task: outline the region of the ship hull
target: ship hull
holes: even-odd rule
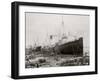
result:
[[[80,38],[77,40],[66,43],[63,44],[56,47],[55,48],[57,53],[63,54],[74,55],[82,56],[83,54],[83,38]]]

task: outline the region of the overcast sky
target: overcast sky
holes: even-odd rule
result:
[[[89,16],[83,15],[71,15],[65,14],[67,15],[56,14],[52,14],[36,13],[25,13],[26,19],[26,47],[31,45],[31,46],[35,45],[33,44],[36,43],[40,45],[46,45],[50,43],[51,42],[46,41],[48,40],[48,36],[51,35],[58,35],[60,33],[65,32],[67,36],[69,31],[70,34],[70,37],[68,38],[75,36],[77,36],[77,38],[79,37],[83,37],[84,44],[85,46],[89,46],[89,32],[90,34],[89,29]],[[62,23],[62,19],[63,18],[64,23],[64,27],[63,29]]]

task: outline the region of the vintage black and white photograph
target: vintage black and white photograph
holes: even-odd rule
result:
[[[83,75],[92,74],[97,74],[97,23],[97,7],[95,6],[72,5],[56,4],[42,3],[22,2],[12,2],[12,42],[11,65],[11,77],[15,79],[34,78],[50,77],[61,76]]]
[[[90,30],[90,17],[89,15],[79,14],[60,14],[40,13],[29,12],[25,12],[25,28],[26,26],[25,33],[26,33],[25,40],[25,68],[40,68],[45,67],[43,68],[50,67],[60,67],[77,66],[88,66],[90,61],[89,56],[89,51],[90,33],[89,28]]]

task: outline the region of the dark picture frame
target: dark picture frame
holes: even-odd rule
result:
[[[97,12],[98,14],[97,9],[97,7],[95,6],[87,6],[75,5],[71,5],[57,4],[41,3],[21,2],[12,2],[11,7],[11,26],[12,24],[11,31],[11,53],[12,51],[11,56],[11,78],[16,79],[20,79],[33,78],[37,78],[50,77],[54,77],[65,76],[80,75],[86,75],[93,74],[97,74],[98,70],[97,69],[97,62],[98,64],[97,59],[97,44],[98,46],[97,41],[97,23],[98,25],[97,21],[98,23],[97,18]],[[81,9],[90,10],[94,10],[95,14],[94,16],[95,18],[95,23],[94,21],[95,25],[95,31],[94,29],[95,33],[95,50],[94,48],[95,52],[95,65],[94,63],[95,67],[94,65],[95,70],[93,71],[80,72],[66,73],[67,72],[63,73],[56,73],[52,74],[52,73],[50,74],[46,73],[48,74],[34,75],[19,75],[20,70],[19,69],[19,43],[20,45],[19,40],[20,40],[19,37],[20,36],[19,31],[20,27],[19,29],[19,22],[20,24],[19,19],[20,16],[19,15],[20,10],[19,9],[20,6],[32,6],[30,7],[35,6],[43,7],[50,8],[48,7],[57,8],[62,8],[67,9],[65,8],[74,9]]]

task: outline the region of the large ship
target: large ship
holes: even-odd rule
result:
[[[81,36],[79,39],[72,41],[59,45],[56,44],[54,48],[55,51],[59,54],[66,54],[71,55],[82,56],[83,54],[83,38]]]
[[[83,37],[78,37],[77,39],[75,35],[74,37],[73,35],[72,40],[69,40],[71,36],[65,34],[65,32],[63,31],[62,36],[61,34],[58,41],[57,41],[53,47],[55,53],[60,54],[66,54],[70,55],[83,56]],[[62,26],[63,30],[64,30],[64,21],[62,16]],[[55,39],[55,35],[50,35],[50,39],[51,41],[54,37]],[[57,35],[56,34],[56,36],[57,36]]]

